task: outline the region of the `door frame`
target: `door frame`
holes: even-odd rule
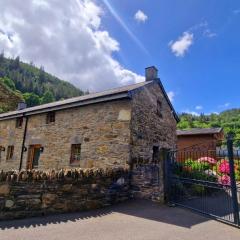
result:
[[[28,152],[27,162],[26,166],[27,170],[32,170],[33,168],[33,162],[35,154],[36,149],[39,149],[43,146],[40,144],[31,144],[33,145],[29,145]]]

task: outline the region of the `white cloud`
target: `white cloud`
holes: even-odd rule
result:
[[[170,41],[169,44],[170,47],[172,51],[175,55],[175,56],[179,57],[183,57],[184,56],[186,52],[193,43],[193,33],[188,32],[184,32],[178,39],[179,40],[174,41]]]
[[[194,25],[187,30],[187,32],[190,32],[194,33],[195,39],[201,36],[202,36],[206,38],[213,38],[217,36],[217,33],[211,30],[210,26],[209,28],[209,23],[207,21],[203,21],[199,23]]]
[[[54,0],[50,1],[44,0],[25,0],[23,5],[20,0],[2,0],[0,4],[0,53],[3,49],[7,56],[15,56],[19,55],[22,60],[28,62],[32,61],[38,66],[44,65],[46,71],[68,81],[85,90],[96,91],[132,83],[143,81],[143,77],[125,68],[116,60],[112,57],[114,52],[120,51],[120,46],[116,39],[112,38],[108,32],[103,28],[102,23],[103,9],[92,0],[78,0],[60,1]]]
[[[202,110],[203,108],[203,106],[199,105],[194,108],[197,110]]]
[[[198,112],[192,111],[188,109],[184,109],[186,110],[182,111],[182,113],[186,113],[191,114],[196,116],[200,116],[200,114]]]
[[[148,17],[143,11],[139,10],[135,13],[134,17],[135,19],[135,20],[139,22],[143,22],[147,21]]]
[[[218,106],[220,108],[226,108],[230,106],[231,104],[228,102],[227,102],[223,104]]]
[[[167,94],[171,102],[175,101],[174,100],[175,94],[173,91],[169,91]]]
[[[204,36],[210,38],[216,37],[218,35],[216,33],[211,31],[211,30],[207,28],[207,29],[204,30],[203,33]]]

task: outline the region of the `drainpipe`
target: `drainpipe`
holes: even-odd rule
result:
[[[19,171],[21,171],[23,159],[23,155],[25,146],[25,142],[27,130],[28,120],[28,116],[25,117],[26,119],[24,131],[22,144],[21,155],[20,160]]]

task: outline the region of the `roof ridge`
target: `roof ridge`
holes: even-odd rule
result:
[[[73,103],[88,101],[97,99],[101,98],[105,98],[105,101],[107,100],[106,98],[115,95],[119,95],[124,93],[128,93],[128,92],[153,82],[154,81],[145,81],[137,83],[123,86],[122,86],[110,89],[108,89],[94,93],[92,93],[85,95],[75,97],[49,103],[32,107],[26,108],[21,110],[17,110],[0,114],[0,119],[3,118],[7,118],[12,116],[16,116],[18,114],[24,114],[30,112],[35,112],[35,111],[47,109],[57,107],[64,106],[70,104],[75,104]]]

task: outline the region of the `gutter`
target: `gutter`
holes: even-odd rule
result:
[[[19,171],[21,171],[23,159],[23,156],[25,145],[26,136],[28,123],[28,116],[25,116],[26,119],[24,131],[22,145],[21,152],[20,163],[19,167]]]

